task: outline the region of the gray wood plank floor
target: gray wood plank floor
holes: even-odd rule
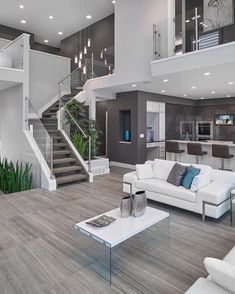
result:
[[[230,227],[228,214],[218,221],[209,219],[206,223],[202,223],[199,215],[158,203],[149,202],[149,205],[169,212],[171,216],[171,241],[170,246],[148,250],[138,247],[138,243],[134,242],[127,246],[121,255],[116,254],[113,275],[113,286],[111,287],[90,270],[82,266],[77,258],[78,240],[73,228],[74,224],[88,218],[105,212],[118,206],[123,195],[121,182],[122,176],[127,170],[119,168],[112,168],[110,175],[96,177],[93,184],[85,183],[62,187],[57,192],[48,192],[40,189],[0,197],[0,294],[68,294],[101,293],[149,293],[172,294],[184,293],[198,277],[207,275],[203,266],[203,260],[205,256],[221,258],[235,245],[235,228]]]

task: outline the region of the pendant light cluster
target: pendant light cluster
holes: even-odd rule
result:
[[[74,57],[74,63],[78,65],[78,67],[82,69],[83,70],[83,74],[87,74],[85,73],[87,72],[86,65],[83,64],[83,60],[88,53],[88,48],[92,47],[91,46],[91,38],[90,27],[86,29],[78,33],[77,32],[75,45],[76,47],[75,51],[76,53]],[[79,51],[78,53],[78,49],[79,47]]]
[[[86,75],[87,73],[87,66],[85,62],[85,59],[88,53],[88,48],[91,48],[92,43],[91,36],[91,28],[89,27],[81,31],[76,34],[76,38],[75,47],[76,45],[75,51],[74,62],[77,66],[77,67],[81,69],[83,74]],[[100,59],[104,61],[103,62],[108,68],[109,74],[113,74],[112,73],[113,70],[111,65],[109,65],[107,58],[107,48],[105,48],[100,51]]]

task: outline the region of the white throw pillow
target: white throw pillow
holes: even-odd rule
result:
[[[153,179],[154,178],[153,169],[151,164],[137,164],[136,167],[137,176],[139,180],[149,179]]]
[[[153,168],[154,178],[161,179],[166,181],[172,169],[175,164],[175,162],[174,161],[170,161],[166,160],[155,159],[154,161]]]
[[[191,191],[193,192],[196,192],[206,186],[210,184],[212,175],[212,168],[209,166],[197,165],[193,165],[197,168],[201,169],[199,175],[194,177],[191,187]]]
[[[210,275],[213,281],[221,287],[223,288],[231,293],[235,294],[235,266],[230,264],[226,261],[213,258],[205,258],[204,263],[205,266],[207,271]]]

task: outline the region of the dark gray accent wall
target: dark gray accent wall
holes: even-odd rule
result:
[[[107,101],[100,101],[96,103],[96,120],[97,126],[101,132],[99,135],[99,143],[100,141],[99,150],[99,155],[106,155],[106,133],[106,112],[108,108],[107,105]]]
[[[138,163],[138,146],[139,148],[138,132],[139,128],[138,123],[138,91],[132,92],[117,94],[117,99],[108,102],[108,156],[111,161],[120,162],[128,164],[134,164]],[[119,120],[120,110],[131,110],[131,143],[125,143],[121,142],[120,137],[120,122]]]
[[[235,114],[235,98],[226,98],[222,99],[215,99],[211,100],[198,101],[197,104],[195,111],[195,116],[196,120],[201,120],[214,121],[214,116],[218,114]],[[235,126],[218,126],[214,125],[213,132],[213,136],[215,140],[224,140],[235,141]]]
[[[86,27],[86,32],[87,36],[90,35],[91,39],[91,46],[88,50],[87,58],[91,58],[91,54],[93,51],[95,59],[99,59],[98,53],[100,54],[101,50],[105,48],[114,47],[114,14],[113,14],[101,20],[87,28]],[[61,41],[61,55],[67,57],[71,58],[71,66],[72,70],[78,66],[74,62],[74,56],[79,53],[81,47],[80,44],[80,31],[79,31]],[[113,54],[109,54],[111,55],[107,55],[107,61],[112,64],[114,63],[114,58]],[[85,29],[81,31],[82,39],[84,38]],[[82,50],[84,46],[82,43]]]
[[[33,33],[28,32],[20,30],[3,25],[0,25],[0,38],[3,38],[9,40],[13,40],[18,37],[24,33],[29,34],[30,36],[30,44],[32,49],[45,52],[48,53],[58,55],[60,55],[60,49],[58,48],[42,44],[35,42],[35,38]]]
[[[108,101],[108,156],[111,161],[115,161],[130,164],[144,163],[147,157],[146,138],[140,140],[140,134],[146,134],[146,125],[147,101],[166,102],[166,139],[180,139],[180,121],[193,121],[200,120],[213,121],[216,114],[235,113],[235,98],[211,99],[198,101],[163,95],[137,91],[135,92],[119,93],[116,100]],[[119,130],[119,111],[122,109],[130,109],[132,114],[131,121],[132,140],[131,144],[124,144],[120,143]],[[230,140],[235,141],[235,126],[214,126],[214,139],[219,140]]]

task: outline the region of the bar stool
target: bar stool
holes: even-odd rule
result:
[[[212,156],[216,158],[219,158],[223,159],[221,161],[221,169],[224,170],[224,163],[225,159],[229,159],[235,157],[231,154],[229,154],[229,149],[228,145],[212,144]]]
[[[179,154],[186,152],[184,150],[180,150],[179,147],[179,143],[176,141],[166,141],[166,147],[165,145],[166,151],[166,152],[170,153],[174,153],[174,161],[176,161],[176,157],[178,153]]]
[[[201,143],[187,143],[187,150],[189,155],[195,155],[196,157],[196,164],[200,163],[199,162],[199,156],[203,156],[207,154],[207,152],[206,151],[202,151],[202,147]]]

